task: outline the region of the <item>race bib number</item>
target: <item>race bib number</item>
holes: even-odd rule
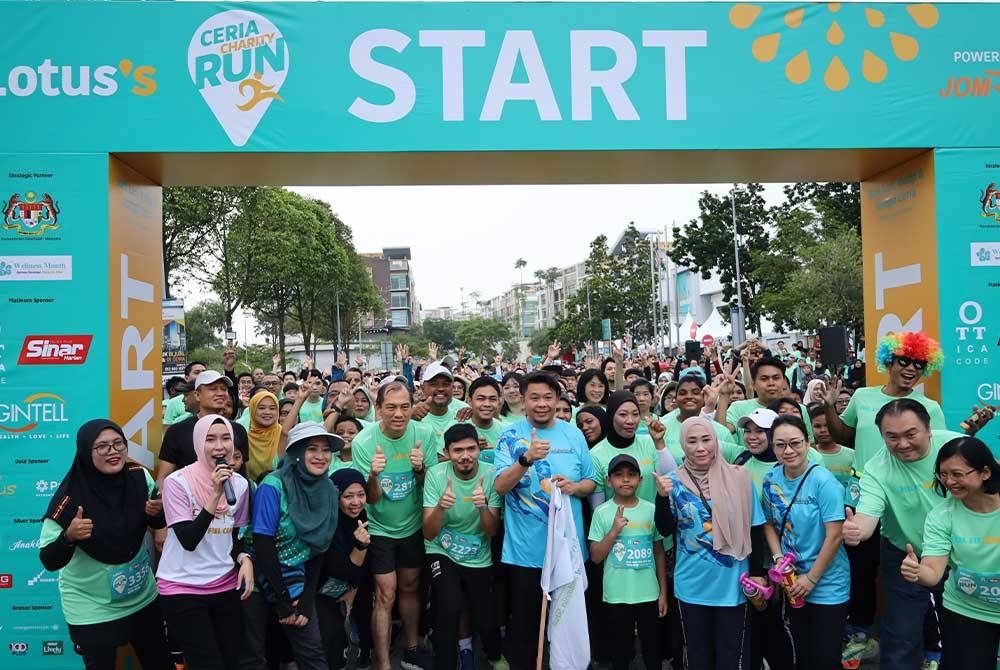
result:
[[[342,580],[330,576],[320,587],[319,592],[322,595],[333,598],[338,598],[345,594],[350,588],[350,584]]]
[[[439,544],[446,554],[457,562],[474,558],[480,551],[482,544],[481,538],[477,536],[468,534],[460,533],[446,529],[442,529],[437,538]]]
[[[957,567],[955,576],[958,589],[967,595],[994,605],[1000,605],[1000,574],[984,574],[975,572],[962,567]]]
[[[844,505],[849,507],[856,508],[860,498],[860,482],[858,478],[854,476],[850,476],[844,481],[845,493]]]
[[[112,602],[117,602],[129,598],[142,591],[151,573],[151,568],[148,555],[144,550],[130,563],[125,565],[108,568],[108,580]]]
[[[634,537],[620,537],[612,547],[611,556],[612,566],[619,569],[648,569],[654,566],[652,537],[647,535]]]
[[[383,494],[389,501],[398,501],[402,500],[412,493],[416,486],[416,480],[413,471],[396,473],[383,473],[380,478],[380,486]]]

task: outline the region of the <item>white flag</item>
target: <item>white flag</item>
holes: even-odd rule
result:
[[[590,665],[590,648],[585,600],[587,581],[582,553],[576,530],[570,499],[562,494],[558,487],[553,486],[549,505],[547,545],[541,579],[541,588],[550,601],[548,615],[549,665],[552,670],[585,670]]]

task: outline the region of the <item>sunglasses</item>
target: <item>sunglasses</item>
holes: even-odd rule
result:
[[[927,361],[915,359],[903,356],[895,356],[894,361],[904,368],[912,365],[916,370],[921,371],[927,367]]]

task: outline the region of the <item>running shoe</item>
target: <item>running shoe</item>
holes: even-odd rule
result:
[[[921,664],[921,670],[939,670],[940,664],[940,660],[939,655],[933,654],[925,657]]]
[[[372,651],[369,649],[359,649],[355,664],[355,670],[370,670],[372,663]]]
[[[863,661],[869,660],[878,657],[879,651],[878,643],[874,639],[863,634],[856,634],[850,636],[845,643],[842,652],[842,667],[846,670],[857,670]]]
[[[489,661],[492,670],[510,670],[509,662],[502,655],[499,660],[493,661]]]
[[[404,651],[400,665],[403,670],[433,670],[434,665],[433,660],[427,652],[417,646],[416,648],[408,649]]]

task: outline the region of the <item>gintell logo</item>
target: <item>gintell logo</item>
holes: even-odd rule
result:
[[[43,424],[67,423],[65,400],[59,396],[48,392],[40,392],[26,397],[23,401],[10,403],[0,402],[0,431],[12,433],[28,433]]]
[[[92,335],[29,335],[24,340],[18,361],[18,365],[45,364],[83,364],[86,360],[92,339]]]
[[[133,84],[129,90],[132,94],[145,97],[154,94],[158,86],[154,78],[157,69],[148,65],[136,65],[128,58],[119,61],[117,65],[101,65],[96,67],[53,64],[49,58],[36,65],[16,65],[9,70],[6,77],[6,86],[0,86],[0,96],[28,97],[39,93],[45,97],[65,96],[112,96],[118,92],[120,83],[126,85],[130,79]]]

